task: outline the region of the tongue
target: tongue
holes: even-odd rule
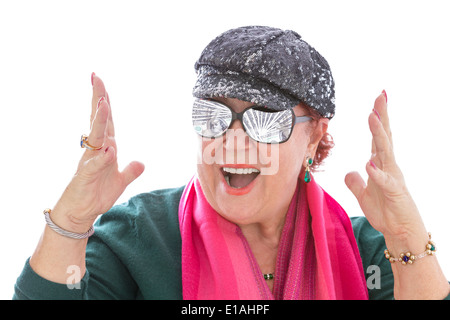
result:
[[[231,187],[236,188],[242,188],[248,185],[249,184],[257,177],[258,173],[253,173],[251,174],[230,174],[229,180],[230,184]]]

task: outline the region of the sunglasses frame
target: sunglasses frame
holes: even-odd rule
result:
[[[244,113],[250,109],[253,109],[257,107],[261,109],[261,106],[255,105],[245,108],[242,112],[235,112],[232,108],[225,104],[211,99],[201,99],[197,98],[194,103],[194,106],[196,101],[202,101],[202,100],[211,102],[216,103],[227,108],[231,111],[232,117],[231,121],[226,130],[221,134],[217,136],[211,137],[205,136],[197,131],[195,132],[204,138],[213,139],[219,138],[226,134],[226,133],[230,128],[234,122],[234,121],[239,120],[241,123],[245,133],[249,136],[249,138],[259,143],[270,144],[281,144],[289,140],[292,134],[294,126],[299,123],[308,122],[314,118],[307,116],[296,116],[292,108],[290,110],[292,117],[292,122],[289,135],[284,141],[278,142],[263,142],[253,139],[247,132],[246,126],[244,125],[243,118]],[[272,111],[275,112],[280,112],[288,110],[282,110],[278,111]]]

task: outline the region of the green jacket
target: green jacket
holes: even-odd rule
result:
[[[34,272],[27,261],[16,283],[13,299],[37,299],[41,300],[60,299],[182,299],[181,268],[181,240],[178,219],[178,206],[184,187],[160,190],[135,196],[126,203],[115,206],[95,222],[95,234],[89,239],[86,251],[86,264],[87,270],[80,282],[73,286],[51,282],[41,277]],[[365,217],[350,218],[361,256],[368,286],[370,299],[393,299],[393,277],[390,264],[384,257],[385,242],[382,234],[371,227]]]

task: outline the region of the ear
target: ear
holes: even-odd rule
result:
[[[309,153],[310,157],[314,159],[316,151],[321,140],[324,135],[327,131],[329,122],[329,118],[321,118],[318,120],[316,120],[316,125],[312,129],[310,133],[310,141],[307,148],[307,152]],[[306,158],[304,161],[305,161],[306,164]]]

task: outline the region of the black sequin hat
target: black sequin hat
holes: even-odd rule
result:
[[[276,110],[283,110],[292,108],[301,102],[318,111],[321,116],[331,119],[335,112],[335,101],[334,82],[328,62],[312,47],[302,39],[300,35],[293,31],[261,26],[248,26],[226,31],[208,44],[195,64],[195,68],[198,77],[193,92],[194,96],[198,98],[225,97],[247,101]]]

